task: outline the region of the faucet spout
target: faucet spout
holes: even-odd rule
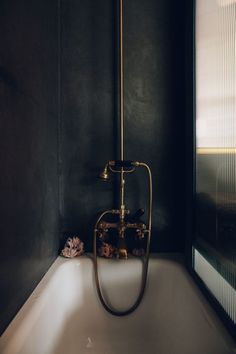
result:
[[[117,250],[118,248],[117,254],[117,258],[122,259],[128,259],[128,249],[124,238],[123,237],[119,237],[118,241]]]

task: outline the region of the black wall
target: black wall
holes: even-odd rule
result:
[[[130,0],[124,2],[125,79],[125,113],[126,127],[125,138],[126,158],[148,162],[152,168],[154,187],[153,232],[152,250],[165,251],[179,251],[183,249],[184,233],[184,153],[185,130],[184,99],[184,1],[177,2],[162,0]],[[91,249],[92,230],[97,213],[114,206],[114,185],[101,183],[96,177],[106,161],[116,157],[117,127],[117,105],[116,74],[117,64],[115,58],[115,27],[114,6],[110,0],[93,1],[62,0],[61,69],[61,127],[61,144],[62,170],[61,183],[64,198],[61,205],[62,230],[64,237],[77,232],[87,243],[87,249]],[[127,206],[134,210],[145,206],[145,198],[141,196],[147,189],[141,174],[127,178]]]
[[[0,263],[0,332],[3,330],[30,294],[57,255],[58,249],[58,161],[57,155],[58,147],[58,1],[36,0],[32,1],[2,0],[0,4],[0,135],[0,240],[1,247]]]
[[[0,242],[1,246],[0,261],[0,332],[4,329],[30,294],[57,255],[59,246],[67,235],[79,234],[86,243],[87,250],[91,250],[92,231],[96,215],[105,209],[116,206],[115,183],[102,184],[96,177],[106,161],[117,157],[117,70],[115,34],[115,6],[113,1],[43,0],[1,0],[0,5],[0,193]],[[154,190],[152,251],[182,251],[184,239],[184,146],[185,135],[184,96],[184,3],[162,0],[129,0],[124,3],[125,87],[125,138],[126,158],[144,161],[150,164],[153,174]],[[145,205],[146,184],[143,179],[145,175],[141,174],[127,178],[127,204],[133,211]]]

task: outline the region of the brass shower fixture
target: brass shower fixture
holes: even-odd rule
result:
[[[116,230],[118,235],[117,245],[118,253],[118,258],[123,259],[128,259],[128,251],[125,240],[125,234],[128,229],[133,229],[135,237],[141,240],[151,232],[151,218],[152,196],[152,189],[151,172],[148,166],[144,163],[139,162],[135,161],[125,161],[120,160],[116,161],[110,161],[106,164],[104,169],[100,175],[103,180],[108,180],[109,176],[108,167],[112,173],[124,174],[129,173],[133,173],[137,167],[144,167],[148,171],[149,177],[149,213],[148,221],[147,225],[141,221],[133,222],[125,219],[126,215],[130,215],[130,210],[126,208],[124,203],[121,203],[118,209],[107,210],[103,216],[110,214],[118,216],[118,222],[108,222],[103,220],[103,217],[99,218],[95,226],[94,233],[94,242],[98,241],[97,240],[97,236],[102,241],[109,239],[109,230]],[[125,180],[123,178],[123,182],[120,186],[120,195],[123,196],[123,192]],[[95,243],[94,245],[95,249],[96,247]]]
[[[109,180],[108,165],[109,164],[106,164],[103,170],[100,172],[99,177],[100,179],[104,181],[108,181]]]
[[[108,181],[110,173],[119,174],[119,204],[117,208],[104,211],[97,220],[94,227],[93,250],[93,254],[95,277],[96,285],[99,298],[105,309],[112,314],[118,316],[123,316],[131,313],[137,308],[141,301],[145,290],[147,278],[150,246],[152,219],[152,177],[150,168],[146,163],[135,161],[129,161],[124,159],[124,74],[123,41],[123,0],[116,0],[119,4],[119,80],[120,86],[119,98],[120,106],[119,127],[120,125],[119,137],[120,147],[119,160],[114,160],[108,161],[99,176],[104,181]],[[98,271],[97,252],[97,241],[103,242],[109,240],[110,234],[115,232],[116,237],[117,259],[128,259],[128,249],[126,241],[126,237],[127,231],[131,232],[136,240],[146,239],[146,250],[145,254],[142,258],[143,262],[142,281],[138,297],[132,307],[124,311],[118,311],[109,306],[105,300],[102,293],[100,283]],[[125,201],[125,175],[135,172],[137,168],[143,168],[147,171],[149,188],[148,203],[148,215],[146,223],[139,219],[135,220],[130,219],[130,210],[126,208]],[[107,219],[108,215],[111,218]],[[115,221],[113,220],[115,216]]]

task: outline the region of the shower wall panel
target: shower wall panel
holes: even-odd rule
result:
[[[152,251],[182,251],[184,240],[184,213],[183,209],[184,197],[184,130],[184,1],[179,2],[148,0],[124,0],[124,31],[125,109],[125,158],[144,161],[150,164],[153,172],[154,191],[153,218],[153,232]],[[107,160],[116,158],[117,146],[117,93],[116,82],[117,72],[115,34],[114,2],[108,0],[98,1],[90,0],[84,1],[62,0],[61,75],[61,178],[60,182],[64,196],[60,204],[63,238],[72,234],[78,234],[86,241],[87,249],[91,250],[92,231],[97,213],[114,206],[116,199],[114,183],[102,183],[97,178],[99,172]],[[145,200],[147,189],[142,173],[140,175],[127,177],[126,205],[134,211],[147,205]]]
[[[1,99],[0,108],[0,241],[1,248],[0,257],[0,333],[4,329],[25,301],[57,255],[58,247],[58,172],[57,164],[58,98],[58,0],[39,0],[29,1],[1,0],[0,5],[0,95]]]
[[[236,1],[214,0],[196,0],[195,26],[196,66],[195,70],[196,76],[196,169],[195,221],[194,256],[193,266],[198,275],[217,301],[218,309],[235,337],[236,319],[236,189],[236,64],[235,58],[236,18]]]

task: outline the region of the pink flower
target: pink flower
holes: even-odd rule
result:
[[[112,258],[116,250],[112,245],[107,243],[103,242],[101,247],[98,249],[98,253],[100,257],[108,258]]]
[[[84,244],[79,238],[75,236],[76,237],[68,238],[62,251],[61,250],[61,255],[67,258],[71,258],[79,256],[83,254],[84,252]]]

